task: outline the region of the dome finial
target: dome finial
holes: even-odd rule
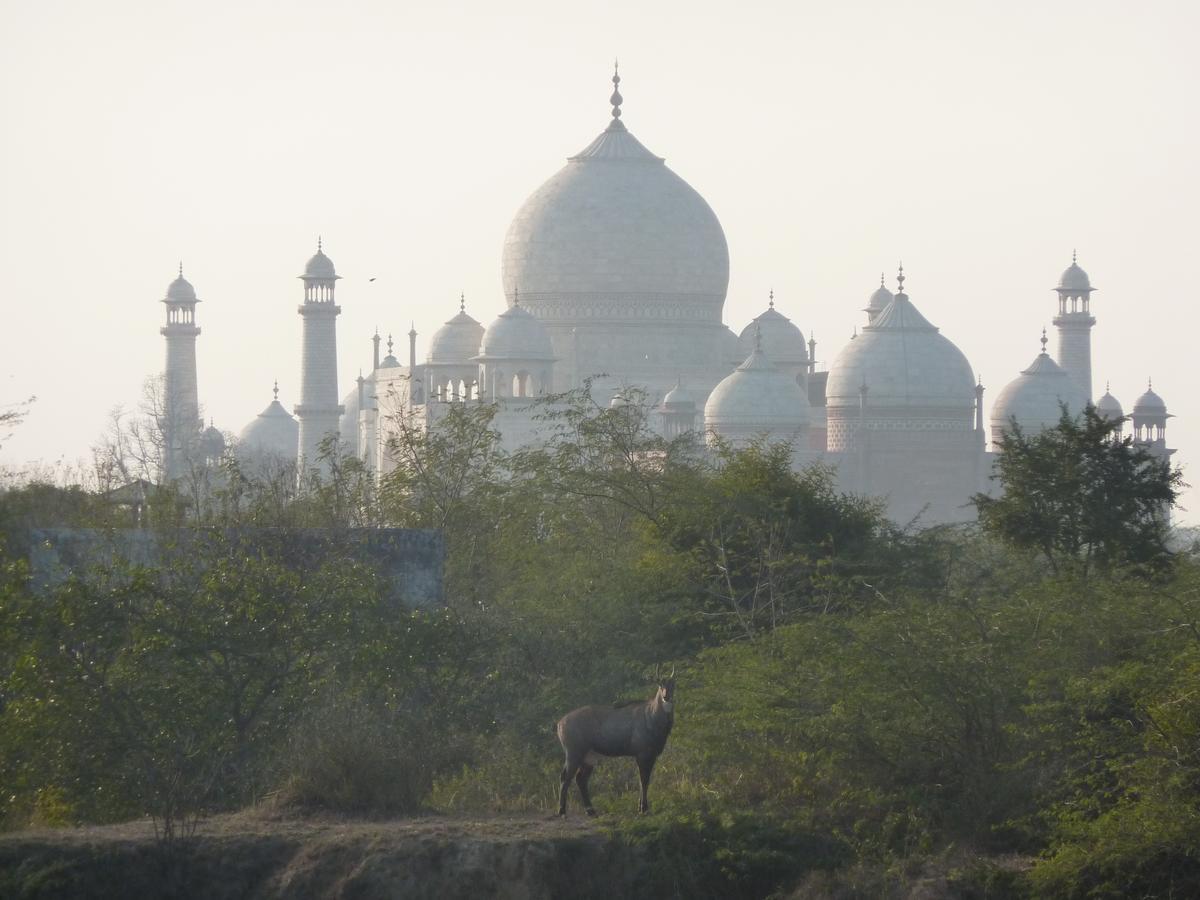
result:
[[[321,235],[318,235],[318,253],[323,253],[322,243],[322,239]]]
[[[880,286],[881,288],[885,288],[885,273],[881,271]]]
[[[1106,379],[1106,393],[1111,393],[1110,381]]]
[[[278,381],[279,380],[275,379],[273,389],[273,398],[276,402],[278,399],[279,388],[278,385]]]
[[[460,312],[465,312],[465,291],[460,292]]]
[[[179,262],[178,271],[178,277],[182,279],[183,278],[182,265],[182,261]]]
[[[903,293],[905,279],[902,261],[899,265],[899,269],[897,281],[898,281],[898,293]]]
[[[1047,328],[1043,327],[1041,336],[1040,341],[1042,347],[1041,352],[1044,356],[1046,353],[1046,348],[1048,341],[1046,329]]]
[[[769,293],[769,308],[774,310],[774,293],[772,288]]]
[[[388,356],[392,356],[393,346],[393,339],[392,334],[389,333],[387,343],[388,352]]]
[[[619,84],[621,80],[619,73],[618,61],[614,60],[614,74],[612,78],[612,82],[614,86],[614,90],[610,98],[610,102],[613,107],[612,115],[614,119],[619,119],[621,115],[620,106],[624,100],[619,91]]]
[[[1077,251],[1073,247],[1072,256],[1072,263],[1073,265],[1077,264]]]

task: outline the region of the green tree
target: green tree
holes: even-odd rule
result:
[[[1085,576],[1098,569],[1107,571],[1124,564],[1158,569],[1169,557],[1166,542],[1169,511],[1182,484],[1181,472],[1155,457],[1128,437],[1118,437],[1119,423],[1101,416],[1090,404],[1079,419],[1072,418],[1064,409],[1058,425],[1031,436],[1015,425],[1004,434],[994,480],[1000,485],[999,497],[979,493],[973,498],[984,530],[1009,544],[1039,553],[1054,572],[1076,572]]]

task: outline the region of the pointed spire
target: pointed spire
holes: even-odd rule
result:
[[[279,392],[278,381],[279,380],[275,379],[273,389],[273,399],[278,402],[278,396]]]
[[[620,106],[624,100],[619,91],[619,85],[620,81],[618,61],[614,60],[614,74],[612,78],[614,89],[609,101],[613,107],[612,115],[614,119],[619,119],[621,115]]]
[[[1041,347],[1041,354],[1044,355],[1046,354],[1046,348],[1048,341],[1046,329],[1047,328],[1043,327],[1042,334],[1040,339]]]
[[[417,333],[415,327],[415,320],[410,320],[410,330],[409,334],[410,338],[416,337]],[[390,342],[389,344],[389,352],[390,350]]]
[[[774,293],[772,288],[769,293],[769,308],[774,310]]]

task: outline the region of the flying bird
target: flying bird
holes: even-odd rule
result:
[[[376,277],[371,277],[370,279],[369,277],[369,282],[374,282],[376,279]]]

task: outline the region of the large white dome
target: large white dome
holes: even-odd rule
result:
[[[538,318],[565,323],[580,321],[666,320],[720,323],[729,277],[728,247],[720,222],[702,197],[627,131],[620,118],[614,117],[607,129],[529,197],[511,222],[503,247],[502,276],[505,294],[511,299],[518,290],[521,302]],[[614,116],[620,116],[620,95],[614,95]]]
[[[871,409],[889,408],[914,410],[922,418],[970,418],[975,400],[973,371],[964,354],[923,317],[902,290],[882,313],[840,352],[830,370],[826,390],[827,408],[859,411],[861,386],[867,386],[867,404]]]
[[[1025,434],[1032,435],[1057,424],[1062,416],[1062,404],[1066,405],[1069,415],[1079,415],[1087,405],[1088,398],[1075,382],[1043,349],[1030,366],[1024,370],[999,393],[992,410],[991,422],[992,440],[998,445],[1004,432],[1009,430],[1013,418]]]

